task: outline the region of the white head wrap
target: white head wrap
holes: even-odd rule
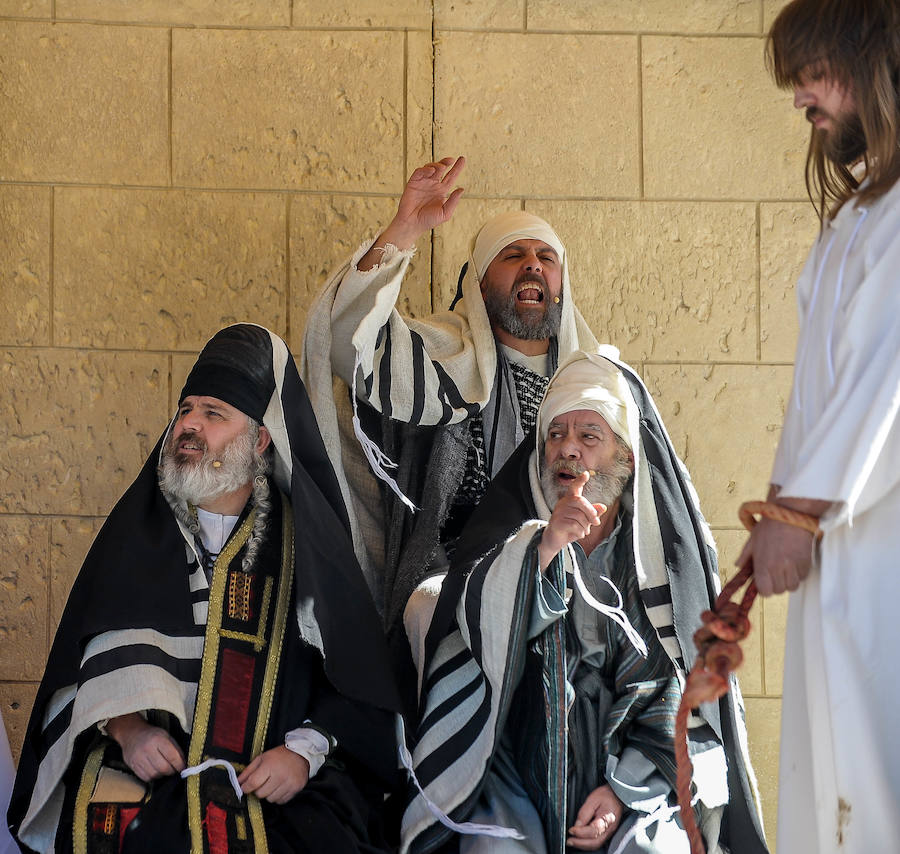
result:
[[[588,410],[599,414],[619,438],[632,450],[633,444],[628,424],[628,401],[633,399],[624,376],[613,363],[599,354],[576,351],[565,360],[551,379],[539,411],[537,422],[539,444],[545,441],[550,423],[558,416],[575,410]]]
[[[523,211],[511,211],[497,215],[484,224],[475,239],[472,248],[472,259],[477,280],[481,281],[490,263],[504,247],[518,239],[534,239],[544,241],[558,253],[561,269],[566,267],[565,249],[557,234],[548,223],[539,217]]]

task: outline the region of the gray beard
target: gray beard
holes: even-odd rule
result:
[[[484,298],[485,308],[490,322],[519,340],[545,340],[558,334],[561,316],[561,304],[546,300],[546,290],[543,312],[539,316],[535,310],[523,315],[519,313],[514,292],[505,297],[489,289]]]
[[[247,430],[231,441],[220,456],[214,457],[206,447],[200,460],[179,460],[174,452],[172,435],[167,441],[158,470],[161,490],[181,501],[198,506],[245,487],[253,478],[259,469],[259,456],[255,451],[256,438],[251,430]],[[221,462],[220,468],[212,467],[216,458]]]
[[[596,470],[582,490],[582,496],[591,504],[599,503],[609,507],[621,496],[631,476],[632,471],[626,456],[622,452],[606,470]],[[557,483],[553,476],[562,470],[568,471],[575,475],[582,474],[586,468],[578,463],[562,460],[550,466],[545,465],[542,459],[540,476],[543,495],[552,511],[561,498],[569,493],[569,489]]]

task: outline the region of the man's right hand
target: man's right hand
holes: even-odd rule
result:
[[[365,272],[380,262],[383,248],[389,243],[402,250],[411,249],[422,235],[446,221],[453,215],[464,189],[453,185],[465,165],[465,157],[454,158],[450,157],[417,168],[410,177],[401,196],[395,217],[368,252],[361,258],[357,265],[359,271]]]
[[[124,761],[139,778],[145,782],[161,777],[178,773],[186,767],[185,760],[180,747],[164,729],[150,725],[139,713],[131,713],[108,720],[105,731],[121,746]]]
[[[589,535],[592,526],[600,524],[601,517],[607,508],[601,504],[592,504],[581,494],[590,477],[590,471],[583,471],[573,482],[569,493],[559,499],[553,509],[548,524],[544,530],[538,548],[539,561],[541,572],[545,571],[557,554],[567,545]]]

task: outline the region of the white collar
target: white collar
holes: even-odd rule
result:
[[[196,509],[198,521],[200,528],[199,535],[204,547],[210,554],[215,555],[219,554],[234,528],[239,516],[224,515],[210,512],[198,507]]]

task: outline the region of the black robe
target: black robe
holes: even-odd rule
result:
[[[260,327],[244,324],[226,330],[248,341],[257,360],[260,347],[269,355],[261,361],[271,392],[270,410],[278,411],[275,479],[290,499],[294,530],[294,564],[291,618],[285,633],[286,654],[281,663],[280,695],[268,732],[271,745],[282,743],[285,731],[303,725],[304,711],[321,706],[321,725],[337,738],[347,767],[359,768],[367,795],[355,809],[368,809],[395,780],[396,757],[393,714],[400,706],[377,613],[353,552],[346,511],[305,390],[283,341]],[[85,681],[81,658],[90,640],[106,632],[150,629],[178,640],[196,636],[185,539],[158,484],[157,463],[165,432],[138,476],[110,513],[86,558],[70,594],[37,695],[24,742],[8,814],[10,825],[16,837],[30,804],[42,763],[60,739],[67,736],[75,753],[94,732],[68,732],[73,709],[71,698],[46,727],[43,723],[51,703],[63,688]],[[311,791],[328,786],[334,774],[324,768]],[[154,649],[130,648],[135,655],[160,656]],[[338,822],[347,828],[355,824],[348,813]],[[197,676],[189,672],[178,676],[188,682]],[[235,347],[233,359],[244,359],[244,353]]]

